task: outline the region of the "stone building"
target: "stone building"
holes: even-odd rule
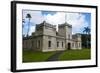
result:
[[[32,36],[26,37],[23,38],[23,48],[26,49],[31,49],[35,51],[44,51],[42,52],[53,51],[67,50],[74,49],[81,49],[81,35],[79,34],[72,35],[72,25],[69,24],[65,22],[64,24],[58,24],[58,33],[56,30],[56,26],[48,23],[45,21],[44,21],[41,23],[36,25],[35,33],[34,31],[32,34]]]

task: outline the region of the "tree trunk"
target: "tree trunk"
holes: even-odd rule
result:
[[[27,34],[27,38],[29,34],[30,24],[30,19],[29,17],[28,27]]]

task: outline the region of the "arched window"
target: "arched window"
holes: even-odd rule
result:
[[[57,47],[59,47],[59,42],[57,42]]]
[[[48,47],[51,47],[51,41],[48,41]]]
[[[81,43],[79,43],[79,47],[81,47]]]
[[[74,47],[74,43],[72,43],[72,47]]]
[[[37,48],[40,48],[40,40],[35,41],[37,42]]]
[[[38,47],[40,47],[40,39],[38,42]]]
[[[62,48],[63,46],[63,41],[62,43]]]

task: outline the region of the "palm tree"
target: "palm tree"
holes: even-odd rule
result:
[[[83,33],[90,34],[90,28],[88,27],[84,27]]]
[[[89,46],[88,47],[89,40],[88,40],[90,33],[90,28],[88,27],[84,27],[83,33],[87,34],[86,35],[86,40],[87,38],[86,43],[87,49]]]
[[[26,16],[26,18],[30,19],[29,20],[28,25],[27,36],[28,36],[30,28],[30,22],[31,18],[32,18],[30,14],[28,13]]]

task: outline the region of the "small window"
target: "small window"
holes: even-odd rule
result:
[[[78,47],[78,43],[76,43],[76,49]]]
[[[59,47],[59,42],[57,42],[57,47]]]
[[[48,41],[48,47],[51,47],[51,41]]]
[[[79,42],[79,48],[81,44]]]
[[[40,47],[40,39],[38,42],[38,47]]]
[[[40,48],[40,40],[37,40],[37,48]]]
[[[62,48],[63,46],[63,41],[62,43]]]

